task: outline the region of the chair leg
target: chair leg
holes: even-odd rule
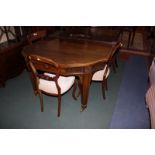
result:
[[[61,105],[61,97],[59,93],[58,98],[58,112],[57,116],[60,117]]]
[[[105,89],[104,82],[102,82],[102,89],[103,99],[105,100],[106,99],[105,94]]]
[[[43,105],[43,97],[42,93],[39,93],[40,102],[41,112],[45,111],[44,110]]]
[[[117,56],[116,58],[115,56],[115,64],[118,69],[118,67]]]
[[[72,96],[76,101],[77,99],[75,94],[76,92],[77,86],[76,85],[76,81],[74,81],[73,87]]]
[[[81,94],[81,88],[80,81],[78,81],[78,87],[79,91],[77,96],[78,98]]]
[[[78,96],[79,97],[81,93],[81,88],[79,80],[78,83],[78,93],[76,98],[76,92],[77,86],[76,81],[73,86],[72,96],[76,101]]]
[[[36,90],[34,90],[34,93],[36,97],[38,95],[38,91]]]
[[[105,78],[105,89],[108,90],[107,78],[106,80]]]

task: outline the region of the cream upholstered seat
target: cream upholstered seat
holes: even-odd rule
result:
[[[35,94],[38,94],[40,98],[41,110],[42,113],[43,111],[43,98],[42,93],[53,96],[57,96],[58,98],[58,117],[60,116],[61,100],[61,95],[68,91],[73,85],[73,91],[72,95],[74,99],[76,99],[75,94],[76,87],[75,78],[74,76],[69,76],[65,77],[60,75],[59,72],[60,72],[59,68],[60,68],[58,64],[52,60],[47,59],[41,56],[35,55],[29,55],[27,59],[26,58],[27,63],[33,86]],[[50,68],[51,73],[47,73],[47,70]]]
[[[92,77],[92,81],[98,81],[102,82],[102,89],[103,97],[105,100],[105,88],[106,90],[108,89],[107,84],[107,79],[110,73],[110,67],[112,66],[114,67],[115,62],[116,64],[116,59],[119,49],[122,45],[121,42],[116,43],[114,45],[114,42],[111,50],[112,50],[111,54],[112,53],[109,59],[106,63],[103,69],[95,72]]]
[[[103,81],[104,73],[105,75],[106,67],[108,69],[106,74],[105,77],[107,79],[110,73],[110,69],[107,65],[107,63],[104,68],[104,69],[98,71],[93,74],[92,80],[95,81]]]
[[[69,90],[72,86],[74,84],[75,78],[74,76],[64,77],[65,76],[60,76],[58,79],[58,85],[60,86],[61,90],[60,94],[63,94]],[[45,92],[53,94],[58,94],[58,91],[56,85],[54,81],[48,81],[43,79],[39,79],[39,89]],[[56,74],[44,73],[44,75],[46,75],[50,77],[54,77],[55,75]]]
[[[105,88],[107,90],[108,89],[107,86],[107,79],[110,73],[110,68],[107,63],[106,65],[105,63],[104,69],[97,71],[93,74],[92,81],[97,81],[102,82],[102,91],[103,97],[105,100]]]

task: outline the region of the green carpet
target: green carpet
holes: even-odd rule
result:
[[[88,106],[86,110],[80,113],[80,105],[81,101],[80,96],[76,102],[71,95],[72,90],[62,96],[61,107],[61,115],[59,119],[57,116],[57,98],[44,95],[44,113],[40,112],[40,106],[39,97],[34,95],[32,89],[30,80],[27,72],[25,71],[19,76],[8,81],[5,88],[0,88],[0,128],[7,129],[40,129],[44,128],[62,129],[104,129],[109,128],[115,106],[116,101],[119,90],[120,85],[123,72],[124,64],[125,62],[119,60],[119,67],[116,74],[112,70],[109,77],[108,82],[108,90],[106,93],[106,100],[103,100],[102,95],[101,88],[101,84],[94,82],[91,84],[88,103]]]

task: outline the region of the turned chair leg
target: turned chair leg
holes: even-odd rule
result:
[[[73,88],[72,95],[75,100],[77,100],[77,98],[78,97],[80,96],[81,92],[81,86],[79,80],[78,81],[78,91],[77,96],[76,98],[76,93],[77,85],[76,81],[73,86]]]
[[[61,97],[62,96],[58,95],[58,112],[57,116],[60,117],[61,105]]]
[[[104,82],[102,82],[102,89],[103,99],[105,100],[106,99],[105,94],[105,89]]]
[[[44,110],[43,105],[43,96],[41,92],[39,94],[40,102],[41,112],[45,111]]]
[[[75,80],[73,86],[72,97],[76,100],[77,100],[76,95],[75,96],[77,87],[76,85],[77,85]]]
[[[108,90],[107,77],[105,80],[105,89]]]
[[[78,82],[78,87],[79,91],[77,96],[78,98],[81,94],[81,85],[79,80]]]
[[[116,58],[115,56],[115,64],[118,69],[118,67],[117,56]]]

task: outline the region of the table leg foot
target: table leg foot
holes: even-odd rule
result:
[[[81,106],[80,112],[83,112],[86,108],[86,106]]]

